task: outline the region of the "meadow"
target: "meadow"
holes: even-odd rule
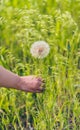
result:
[[[27,75],[35,75],[40,76],[45,80],[46,90],[40,94],[28,93],[17,90],[12,89],[0,88],[0,130],[80,130],[80,0],[22,0],[1,0],[0,3],[0,65],[4,66],[7,69],[17,74],[22,76]],[[42,59],[37,59],[33,57],[30,52],[30,48],[33,43],[40,40],[46,41],[50,47],[50,52],[48,56]]]

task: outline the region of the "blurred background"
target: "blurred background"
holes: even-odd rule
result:
[[[80,0],[40,0],[0,0],[0,64],[9,70],[18,74],[22,76],[27,75],[38,75],[45,79],[46,83],[46,91],[41,94],[32,94],[10,89],[1,88],[0,91],[0,130],[80,130]],[[30,55],[30,48],[32,44],[38,40],[42,40],[47,42],[50,47],[50,51],[49,55],[45,58],[41,60],[42,59],[36,59]]]

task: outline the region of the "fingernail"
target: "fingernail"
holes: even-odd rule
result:
[[[42,83],[41,85],[42,89],[45,85],[45,83]]]
[[[43,78],[42,81],[43,82],[45,83],[46,82]]]

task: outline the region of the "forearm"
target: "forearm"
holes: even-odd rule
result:
[[[26,91],[27,92],[38,93],[43,92],[44,88],[41,87],[44,85],[42,78],[37,77],[33,76],[19,76],[15,74],[8,70],[7,70],[1,66],[0,67],[0,87],[13,88],[17,89],[18,90]]]
[[[0,67],[0,87],[14,88],[18,87],[17,86],[18,80],[19,80],[19,76],[7,70],[1,66]]]

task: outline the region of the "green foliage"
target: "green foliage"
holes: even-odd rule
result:
[[[15,90],[1,88],[0,91],[0,130],[24,130],[30,128],[31,126],[36,130],[79,130],[80,128],[80,98],[80,30],[80,16],[79,18],[80,12],[80,0],[64,0],[66,1],[58,0],[43,0],[39,1],[29,0],[2,0],[0,3],[0,64],[6,68],[20,75],[28,75],[32,74],[39,75],[45,79],[46,83],[46,91],[41,94],[30,94]],[[47,42],[50,46],[50,54],[45,59],[41,60],[35,59],[31,56],[30,52],[30,48],[31,44],[38,40],[43,40]]]

